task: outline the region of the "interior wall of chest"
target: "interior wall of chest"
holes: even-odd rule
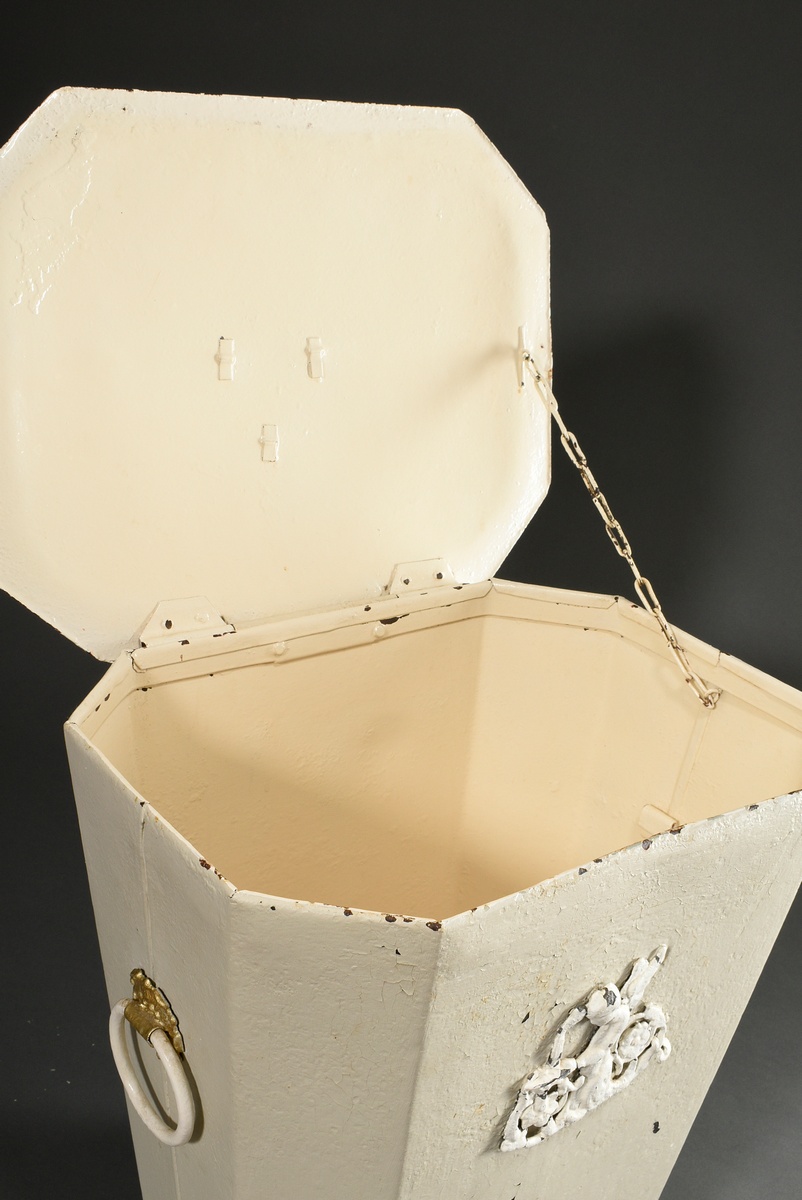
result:
[[[527,887],[645,837],[640,815],[648,803],[680,822],[696,820],[802,787],[802,736],[796,728],[726,693],[713,713],[703,708],[677,677],[674,662],[608,628],[556,623],[493,613],[492,601],[484,615],[282,662],[211,672],[133,693],[111,713],[95,737],[96,744],[137,790],[236,886],[294,898],[438,919]]]

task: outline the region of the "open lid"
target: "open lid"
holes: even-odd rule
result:
[[[532,388],[518,391],[518,327],[544,366],[549,362],[548,232],[542,211],[472,120],[459,111],[308,101],[69,89],[55,93],[33,115],[0,155],[0,414],[0,584],[98,658],[111,659],[126,647],[158,601],[202,594],[232,623],[374,599],[388,586],[396,564],[443,558],[461,583],[492,576],[544,497],[549,481],[548,414]]]

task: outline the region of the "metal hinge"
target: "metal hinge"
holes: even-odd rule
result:
[[[434,559],[396,565],[386,590],[389,595],[400,595],[410,592],[417,592],[456,582],[450,568],[443,558]]]
[[[224,620],[205,597],[200,596],[160,602],[148,618],[139,634],[140,645],[144,648],[170,642],[187,644],[200,636],[216,636],[235,632],[234,626]]]

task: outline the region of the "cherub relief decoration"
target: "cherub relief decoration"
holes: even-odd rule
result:
[[[578,1120],[632,1082],[654,1057],[663,1062],[672,1049],[666,1035],[666,1016],[658,1006],[644,1004],[643,997],[649,983],[665,960],[668,948],[662,945],[647,959],[637,958],[621,988],[609,983],[593,990],[582,1004],[572,1009],[558,1030],[548,1050],[546,1061],[525,1080],[506,1125],[500,1145],[500,1150],[509,1151],[536,1145]],[[584,1025],[581,1039],[573,1057],[565,1055],[566,1036],[573,1030]]]

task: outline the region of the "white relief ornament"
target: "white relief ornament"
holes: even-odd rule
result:
[[[643,1003],[644,991],[666,958],[667,946],[660,946],[649,959],[638,958],[621,987],[609,983],[592,991],[583,1003],[572,1009],[552,1040],[546,1059],[524,1082],[505,1127],[500,1146],[503,1151],[532,1147],[580,1119],[628,1085],[654,1058],[664,1062],[672,1049],[666,1035],[666,1017],[661,1008]],[[580,1027],[583,1035],[572,1057],[565,1055],[566,1035]]]

